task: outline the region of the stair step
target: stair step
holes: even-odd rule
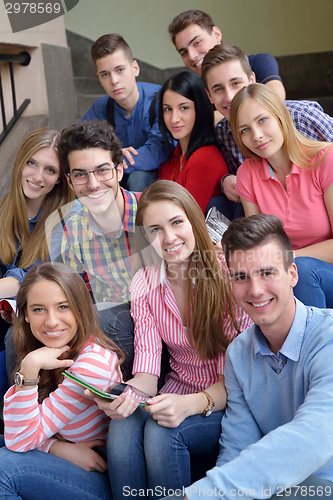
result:
[[[94,94],[94,95],[98,94],[103,95],[104,93],[103,89],[100,84],[97,78],[98,77],[74,77],[74,81],[75,87],[76,92],[80,94],[86,94],[90,95]]]
[[[82,118],[92,105],[97,99],[103,96],[103,95],[94,94],[90,95],[77,93],[77,115],[78,119]]]

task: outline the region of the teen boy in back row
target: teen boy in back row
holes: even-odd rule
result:
[[[107,95],[95,101],[81,121],[97,119],[109,121],[115,127],[115,133],[122,142],[124,159],[123,163],[125,171],[122,186],[128,190],[140,192],[158,178],[158,167],[169,158],[169,152],[160,133],[158,125],[158,114],[151,110],[151,106],[156,107],[154,98],[161,86],[144,82],[135,82],[140,71],[138,63],[134,59],[130,48],[123,38],[117,34],[107,34],[102,36],[93,44],[91,52],[99,80]]]
[[[196,73],[201,77],[201,66],[204,57],[209,50],[216,45],[221,44],[222,40],[222,32],[213,22],[210,16],[205,12],[198,10],[188,10],[180,14],[173,19],[169,26],[169,31],[172,41],[187,67]],[[257,81],[272,87],[282,99],[285,99],[286,95],[282,81],[279,75],[278,63],[272,55],[264,53],[254,55],[250,55],[249,59],[251,67],[257,77]]]

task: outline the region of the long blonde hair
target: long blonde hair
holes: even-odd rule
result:
[[[241,135],[239,129],[239,111],[243,103],[248,99],[252,99],[258,102],[270,112],[275,117],[278,122],[283,135],[284,142],[283,146],[287,155],[293,164],[303,168],[312,168],[317,166],[322,162],[326,155],[321,156],[319,160],[314,161],[315,156],[319,154],[330,143],[311,140],[301,135],[295,127],[287,107],[274,90],[266,85],[257,83],[253,83],[241,89],[235,96],[232,101],[230,109],[230,126],[234,137],[242,153],[247,157],[251,157],[257,161],[261,161],[261,157],[253,152],[244,145],[241,139]]]
[[[15,350],[17,357],[17,369],[19,369],[22,361],[28,353],[44,345],[35,338],[31,331],[30,324],[26,322],[25,318],[27,307],[27,300],[29,292],[34,284],[44,280],[50,281],[59,285],[67,298],[69,306],[75,317],[78,326],[76,334],[68,344],[71,349],[68,355],[68,359],[76,359],[88,339],[93,336],[95,341],[108,349],[117,353],[121,364],[123,355],[120,349],[100,330],[92,300],[86,285],[80,275],[64,264],[56,262],[46,262],[42,264],[33,266],[24,277],[17,296],[17,305],[18,313],[14,321],[13,335]],[[62,369],[55,370],[40,370],[39,402],[43,401],[63,381]]]
[[[15,158],[10,189],[0,200],[0,216],[1,220],[0,239],[0,254],[1,260],[5,265],[9,265],[19,253],[19,262],[15,263],[24,269],[29,267],[38,260],[46,261],[49,255],[45,232],[45,220],[49,215],[60,207],[74,200],[75,196],[68,184],[62,167],[60,164],[60,174],[58,182],[44,200],[42,212],[32,234],[30,234],[28,217],[26,204],[21,182],[22,169],[30,158],[43,147],[51,147],[58,154],[57,145],[60,133],[49,128],[40,128],[29,134],[20,145]]]
[[[188,286],[187,308],[193,347],[198,350],[201,359],[215,359],[220,353],[224,353],[229,343],[225,335],[223,325],[223,317],[226,310],[230,315],[235,329],[239,332],[235,316],[228,275],[223,272],[217,259],[215,251],[207,230],[203,214],[198,204],[189,192],[182,186],[172,181],[160,180],[145,189],[139,201],[136,217],[135,246],[135,255],[139,257],[144,251],[147,246],[147,239],[143,223],[144,212],[149,205],[161,201],[169,201],[179,206],[185,213],[192,226],[195,242],[195,250],[190,258],[187,278]],[[145,258],[145,263],[141,267],[158,262],[158,258],[156,254],[149,263]]]

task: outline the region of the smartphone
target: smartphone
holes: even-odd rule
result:
[[[102,391],[96,387],[84,381],[69,371],[65,370],[63,373],[63,375],[87,389],[101,397],[112,400],[120,396],[124,391],[130,387],[135,394],[139,395],[142,399],[139,404],[142,406],[147,406],[146,400],[152,397],[128,384],[121,383],[117,383],[113,385],[111,385],[107,392]]]

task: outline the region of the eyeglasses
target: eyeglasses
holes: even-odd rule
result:
[[[89,175],[92,174],[95,176],[96,180],[101,182],[113,179],[114,175],[114,171],[116,167],[114,166],[104,167],[96,170],[86,171],[81,171],[73,172],[68,175],[73,185],[80,185],[87,184],[89,180]]]

